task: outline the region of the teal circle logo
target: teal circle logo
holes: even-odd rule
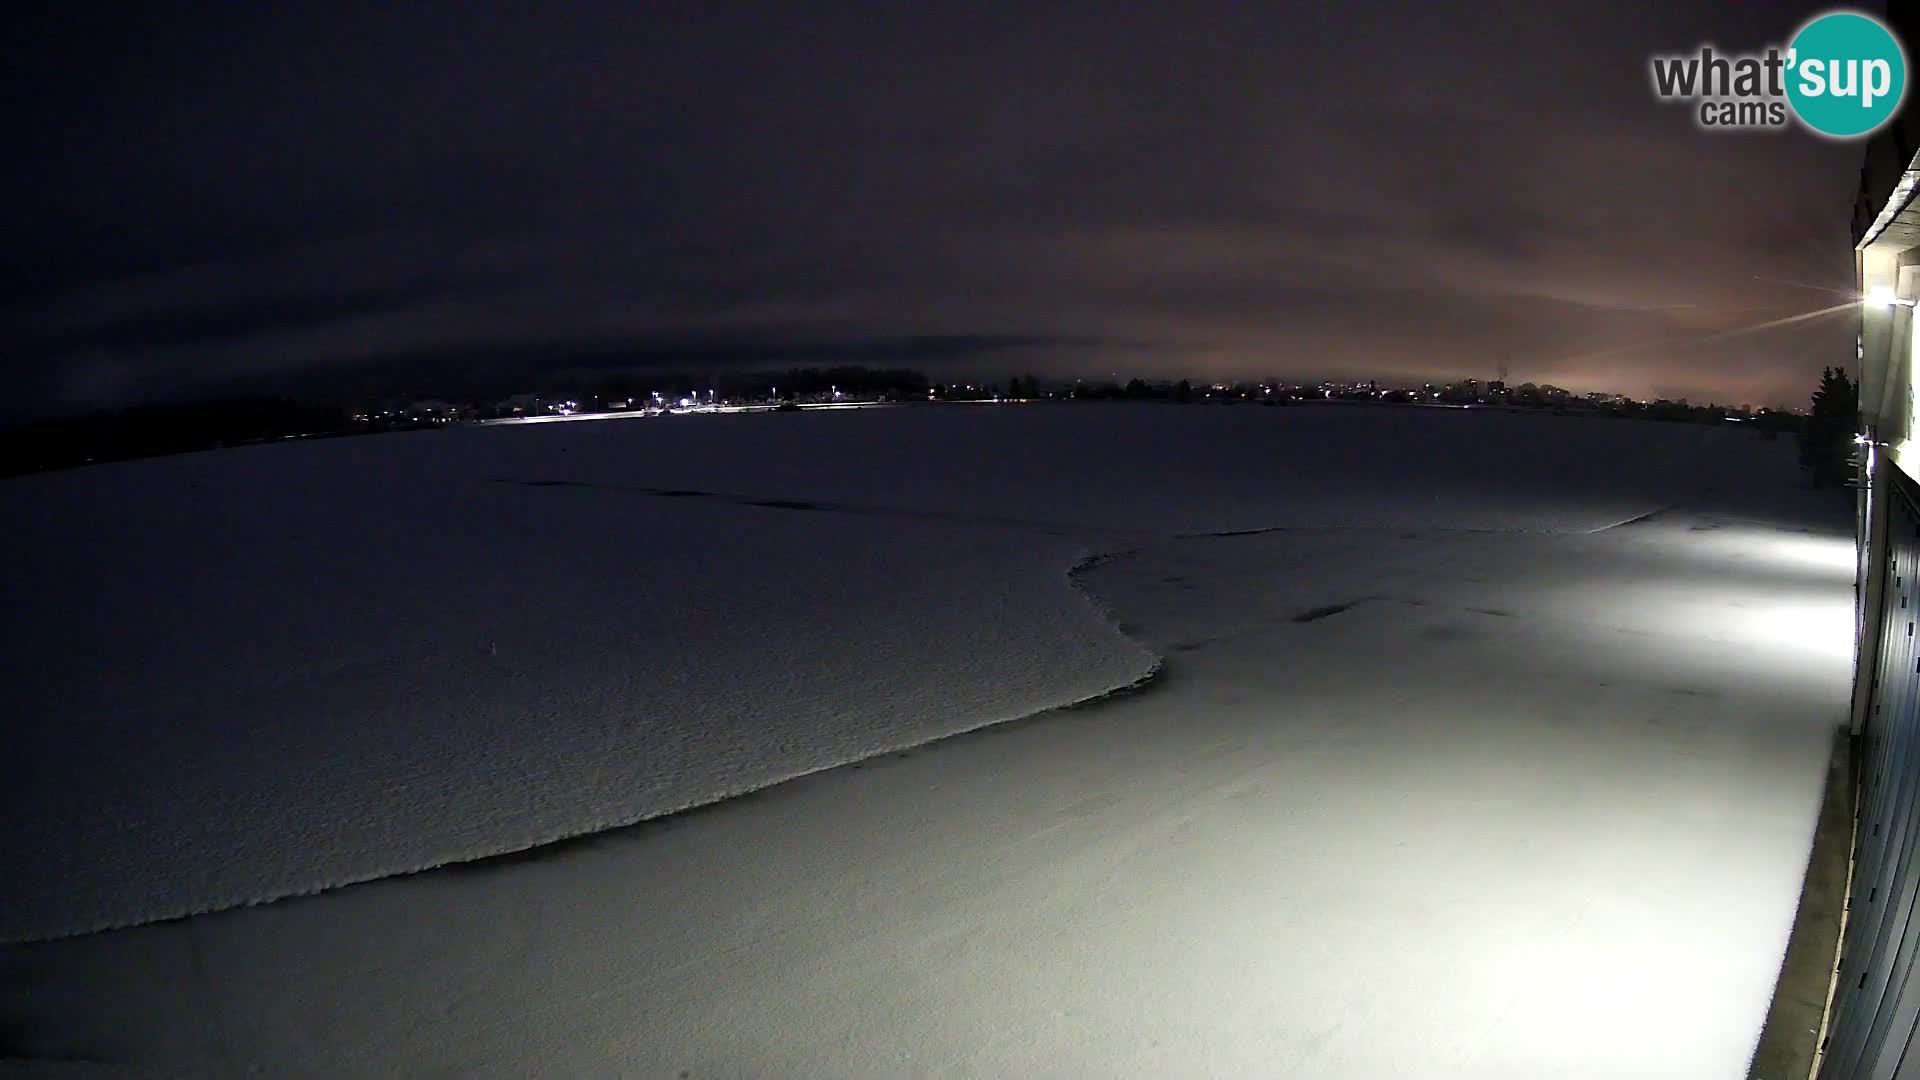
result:
[[[1834,12],[1809,21],[1789,43],[1787,97],[1799,119],[1815,132],[1837,138],[1851,138],[1869,134],[1891,118],[1903,99],[1905,88],[1905,58],[1899,42],[1876,18],[1853,12]]]

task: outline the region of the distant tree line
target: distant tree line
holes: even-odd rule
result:
[[[343,406],[301,401],[283,397],[237,397],[176,404],[153,404],[35,423],[0,432],[0,477],[92,463],[187,452],[279,440],[290,437],[340,435],[356,429],[349,411]]]
[[[644,399],[656,394],[671,399],[698,397],[726,401],[790,400],[828,395],[836,390],[849,397],[888,399],[925,398],[930,384],[925,373],[905,368],[874,368],[848,365],[842,366],[793,368],[782,371],[726,369],[707,372],[623,372],[576,382],[568,391],[591,403]]]
[[[455,399],[396,397],[348,403],[277,396],[243,396],[177,404],[150,404],[0,430],[0,475],[280,440],[446,426],[460,422],[539,413],[675,407],[689,399],[727,403],[808,403],[834,399],[898,401],[1022,399],[1101,400],[1186,404],[1291,406],[1331,401],[1382,406],[1428,405],[1456,388],[1381,389],[1372,383],[1290,385],[1277,381],[1196,386],[1190,381],[1049,380],[1028,374],[997,381],[933,381],[919,370],[842,365],[777,370],[733,368],[681,371],[555,372],[541,380],[536,392],[471,394]],[[1714,423],[1737,418],[1767,437],[1800,428],[1801,418],[1785,412],[1735,410],[1680,401],[1640,402],[1617,398],[1553,396],[1524,383],[1511,394],[1480,405],[1661,421]],[[1821,385],[1802,453],[1818,484],[1838,483],[1852,451],[1854,388],[1836,368]]]

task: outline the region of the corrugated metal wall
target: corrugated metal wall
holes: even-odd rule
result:
[[[1908,1056],[1920,1014],[1920,970],[1914,963],[1920,948],[1920,919],[1916,919],[1916,895],[1920,888],[1920,712],[1920,648],[1916,648],[1916,622],[1920,620],[1920,515],[1906,482],[1890,467],[1886,473],[1889,553],[1877,570],[1887,575],[1873,703],[1862,735],[1858,830],[1849,913],[1835,993],[1832,1023],[1819,1076],[1824,1080],[1920,1076],[1920,1050]]]

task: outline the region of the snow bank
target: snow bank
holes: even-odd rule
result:
[[[1071,540],[909,519],[858,517],[585,487],[495,483],[490,467],[465,467],[457,441],[377,439],[159,461],[35,478],[0,486],[10,581],[5,680],[11,698],[0,771],[11,827],[0,838],[0,938],[45,937],[186,914],[507,851],[689,807],[796,775],[1097,694],[1140,677],[1154,662],[1067,582],[1086,549]]]
[[[177,923],[0,950],[0,1003],[19,1052],[125,1061],[189,1072],[711,1076],[1232,1076],[1736,1080],[1745,1074],[1793,913],[1833,729],[1845,717],[1852,562],[1843,504],[1754,507],[1754,493],[1792,485],[1791,446],[1725,443],[1687,479],[1714,488],[1713,513],[1684,509],[1595,534],[1486,534],[1437,529],[1343,529],[1147,541],[1082,573],[1081,582],[1166,661],[1166,674],[1143,691],[807,777],[746,798],[509,860],[470,864]],[[1577,497],[1549,520],[1589,520]]]
[[[1725,456],[1726,433],[1703,428],[1450,410],[1117,406],[922,408],[480,428],[264,447],[95,468],[0,482],[9,617],[0,654],[13,717],[0,746],[0,783],[14,827],[0,838],[0,939],[41,938],[215,909],[521,848],[689,807],[807,772],[1093,695],[1137,679],[1156,662],[1066,584],[1075,560],[1173,535],[1273,528],[1589,530],[1652,511],[1700,487],[1700,462]]]

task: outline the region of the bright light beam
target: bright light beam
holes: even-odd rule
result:
[[[1587,361],[1658,346],[1686,344],[1702,344],[1809,321],[1855,308],[1858,301],[1850,298],[1847,302],[1794,315],[1709,334],[1656,340],[1615,347],[1591,353],[1562,358],[1562,362]]]
[[[1785,285],[1809,290],[1825,292],[1854,299],[1858,293],[1849,289],[1841,289],[1790,280],[1759,275],[1752,275],[1753,280]]]

